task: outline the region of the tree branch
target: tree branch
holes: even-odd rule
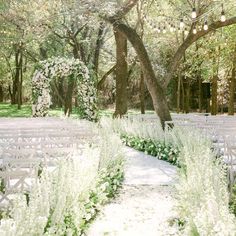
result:
[[[114,15],[109,17],[105,16],[101,17],[104,18],[109,21],[109,22],[113,24],[114,22],[115,24],[115,21],[122,19],[133,7],[137,4],[139,0],[130,0],[126,1],[126,2],[119,10],[118,9]]]
[[[52,83],[54,89],[55,89],[56,94],[63,105],[65,105],[65,101],[60,94],[55,81],[54,79]]]
[[[98,90],[102,90],[103,86],[104,83],[106,79],[116,68],[116,63],[112,68],[103,75],[102,79],[98,82],[97,87]]]
[[[24,54],[27,58],[26,54],[30,57],[33,62],[37,62],[40,60],[36,58],[38,57],[35,56],[29,51],[25,49],[25,53]]]
[[[78,37],[77,36],[83,29],[87,24],[88,23],[85,24],[81,27],[77,29],[78,30],[74,33],[74,37]]]
[[[97,39],[96,41],[93,59],[93,66],[96,76],[97,74],[99,62],[99,59],[101,47],[103,42],[103,37],[104,39],[103,35],[105,27],[104,23],[102,22],[100,22],[100,23],[97,35]]]
[[[218,21],[214,22],[211,24],[209,26],[208,30],[202,30],[198,32],[195,34],[192,33],[192,27],[188,35],[182,44],[177,50],[171,62],[167,71],[168,71],[165,77],[164,87],[166,88],[167,87],[175,72],[180,63],[183,56],[186,50],[195,42],[199,39],[203,37],[211,32],[213,32],[220,28],[231,25],[236,23],[236,17],[232,17],[224,22]]]
[[[7,65],[9,68],[9,73],[10,71],[12,78],[14,75],[14,73],[11,66],[10,59],[11,55],[9,58],[4,54],[3,55],[5,58]]]

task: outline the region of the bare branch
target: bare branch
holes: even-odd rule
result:
[[[84,28],[87,24],[84,24],[82,27],[78,28],[76,32],[74,33],[74,37],[78,37],[77,36]]]
[[[102,90],[103,86],[104,83],[107,78],[116,68],[116,63],[112,68],[103,75],[102,79],[98,82],[97,87],[98,90]]]

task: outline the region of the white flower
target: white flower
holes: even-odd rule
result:
[[[45,61],[41,62],[43,68],[35,72],[33,76],[32,83],[34,94],[37,95],[37,93],[42,94],[40,98],[35,100],[42,105],[39,106],[42,114],[47,114],[47,111],[51,103],[51,100],[49,92],[50,80],[56,77],[65,77],[71,74],[79,75],[78,78],[78,88],[79,100],[83,101],[84,104],[81,105],[81,111],[83,111],[84,107],[90,109],[95,107],[96,99],[89,97],[96,94],[96,90],[94,86],[94,82],[90,80],[89,76],[89,72],[88,68],[84,64],[84,63],[77,59],[56,58],[52,58]],[[89,112],[84,111],[88,119],[93,119],[92,114],[89,110]],[[34,108],[32,108],[34,117],[36,115]]]

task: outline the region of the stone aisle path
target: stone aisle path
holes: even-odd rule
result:
[[[143,153],[130,148],[125,148],[125,152],[127,159],[125,170],[125,179],[123,187],[118,197],[104,207],[100,214],[91,227],[87,235],[90,236],[161,236],[167,235],[166,229],[167,231],[168,220],[175,217],[174,208],[175,201],[173,197],[175,193],[174,185],[177,179],[176,168],[168,163],[147,155]]]

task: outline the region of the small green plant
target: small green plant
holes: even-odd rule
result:
[[[5,186],[4,181],[1,177],[0,179],[0,192],[5,193]]]
[[[110,166],[109,168],[101,170],[100,177],[97,186],[94,190],[90,191],[88,200],[85,204],[86,213],[81,222],[80,227],[81,231],[79,235],[83,235],[95,218],[100,209],[100,206],[106,203],[109,199],[114,198],[121,186],[124,178],[123,165],[123,163],[114,163],[114,166]]]
[[[230,208],[235,216],[236,216],[236,183],[233,188],[232,196],[231,199],[230,204]]]
[[[155,142],[150,139],[146,139],[133,136],[129,135],[122,135],[122,141],[128,146],[140,151],[145,152],[145,153],[156,157],[159,159],[167,161],[174,164],[177,164],[177,160],[179,152],[180,151],[169,144],[167,144],[163,141],[157,141]]]

